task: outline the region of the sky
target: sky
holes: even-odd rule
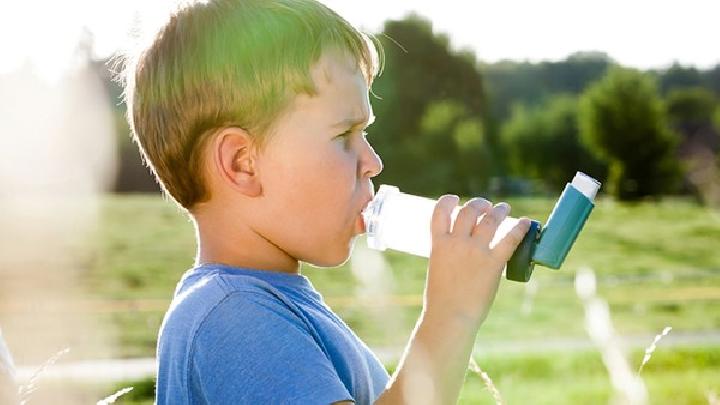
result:
[[[607,0],[601,1],[555,0],[536,1],[530,0],[479,1],[455,0],[322,0],[329,6],[366,32],[379,32],[385,19],[398,19],[413,11],[432,20],[435,31],[449,34],[453,48],[474,50],[479,60],[492,63],[502,59],[538,61],[545,60],[559,60],[576,51],[602,51],[623,65],[644,69],[669,67],[674,61],[704,69],[720,63],[720,46],[716,43],[720,35],[720,0],[653,1],[641,0]],[[94,35],[97,56],[104,57],[127,46],[133,28],[147,32],[162,21],[175,4],[175,0],[116,0],[111,2],[100,0],[0,0],[3,11],[0,15],[0,73],[20,68],[30,62],[41,75],[52,78],[72,63],[73,52],[85,29]]]

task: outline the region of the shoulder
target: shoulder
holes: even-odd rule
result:
[[[269,402],[280,403],[331,403],[335,401],[352,398],[343,384],[327,354],[310,325],[279,298],[265,291],[232,291],[219,301],[207,315],[195,334],[190,350],[189,373],[190,386],[197,387],[207,398],[226,399],[231,398],[240,402],[255,403]],[[322,397],[323,402],[314,402]]]
[[[287,298],[268,283],[249,276],[230,276],[214,273],[189,281],[179,289],[172,301],[168,313],[189,313],[198,321],[202,321],[213,313],[221,314],[230,307],[242,308],[247,310],[258,306],[279,307],[283,304],[287,307],[292,307],[292,303]]]
[[[220,335],[233,335],[237,339],[246,336],[277,333],[289,328],[305,330],[309,327],[292,302],[278,291],[259,288],[246,288],[227,291],[209,310],[198,327],[197,338],[201,339],[206,338],[213,339]]]
[[[189,282],[183,286],[173,300],[165,316],[160,330],[158,346],[159,351],[183,352],[187,354],[201,342],[203,347],[213,347],[229,340],[216,341],[218,337],[234,334],[233,339],[251,339],[261,333],[281,333],[284,328],[305,328],[303,320],[292,302],[268,284],[250,277],[232,277],[232,281],[221,275],[212,274]]]
[[[198,356],[204,354],[214,356],[226,350],[235,350],[239,345],[246,356],[250,355],[254,347],[261,341],[266,345],[271,344],[276,347],[290,340],[302,338],[315,341],[314,329],[302,311],[292,299],[266,282],[249,276],[238,276],[212,275],[205,289],[209,290],[197,293],[200,302],[196,299],[190,301],[188,306],[194,306],[202,315],[195,326],[191,344],[192,354]]]

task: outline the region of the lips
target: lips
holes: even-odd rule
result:
[[[356,228],[357,226],[359,232],[364,234],[366,230],[366,225],[364,221],[363,212],[368,206],[373,199],[373,195],[369,195],[371,196],[366,200],[362,206],[362,208],[358,214],[356,221]]]
[[[364,234],[365,232],[365,226],[363,216],[359,214],[356,219],[355,226],[355,230],[356,234]]]

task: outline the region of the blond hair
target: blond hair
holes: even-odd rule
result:
[[[187,210],[211,197],[203,174],[202,151],[207,140],[221,128],[236,127],[246,129],[261,145],[271,132],[272,125],[298,94],[316,95],[317,91],[309,70],[319,59],[322,53],[330,48],[346,51],[356,62],[370,86],[382,67],[382,50],[374,37],[360,32],[332,10],[314,0],[211,0],[206,2],[187,5],[175,12],[154,38],[150,46],[127,60],[125,75],[125,97],[132,134],[146,165],[150,167],[164,192]]]

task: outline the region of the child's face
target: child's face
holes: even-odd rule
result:
[[[382,170],[382,163],[362,132],[373,119],[365,78],[351,58],[335,53],[326,52],[312,70],[312,76],[319,92],[317,96],[299,95],[290,109],[277,123],[276,129],[257,161],[263,192],[258,205],[265,211],[259,219],[263,236],[280,249],[296,259],[320,266],[336,266],[346,261],[350,254],[355,237],[364,231],[360,214],[373,195],[372,178]]]

